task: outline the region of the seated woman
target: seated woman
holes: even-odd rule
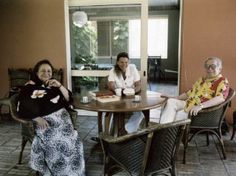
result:
[[[122,52],[117,55],[116,65],[110,70],[108,78],[108,86],[111,91],[115,92],[115,89],[121,89],[123,90],[127,88],[133,88],[136,94],[137,93],[141,91],[140,79],[140,76],[137,69],[136,69],[135,65],[131,64],[129,64],[129,58],[128,53],[124,52]],[[142,112],[133,112],[133,113],[129,119],[129,121],[125,124],[125,128],[128,133],[130,133],[138,130],[139,126],[141,122],[144,118],[144,116]]]
[[[47,60],[41,60],[35,65],[31,79],[31,81],[25,86],[22,89],[19,96],[19,100],[18,111],[19,115],[33,121],[35,125],[35,136],[32,144],[30,161],[30,165],[34,170],[38,171],[44,175],[55,175],[60,176],[64,175],[73,176],[81,176],[85,175],[85,168],[82,142],[73,126],[67,109],[72,101],[71,92],[67,89],[58,81],[52,78],[52,72],[53,68],[51,63]]]

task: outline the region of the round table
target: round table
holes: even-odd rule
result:
[[[141,101],[137,102],[134,101],[134,96],[122,96],[120,100],[118,101],[104,103],[94,100],[89,101],[89,103],[82,103],[81,101],[81,97],[79,96],[74,96],[73,99],[73,104],[74,108],[86,110],[90,111],[94,111],[98,112],[98,133],[102,132],[102,113],[107,112],[111,112],[117,114],[116,116],[117,126],[121,126],[118,124],[120,123],[124,113],[131,112],[142,111],[144,114],[146,122],[147,125],[150,119],[150,109],[158,108],[166,102],[166,98],[161,98],[159,94],[154,92],[148,91],[142,91],[138,94],[141,96]],[[118,128],[118,132],[119,134],[119,130]]]

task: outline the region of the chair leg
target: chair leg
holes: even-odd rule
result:
[[[35,175],[38,176],[44,176],[38,171],[37,170]]]
[[[183,142],[184,147],[183,160],[183,164],[186,164],[186,155],[189,139],[188,141],[189,130],[189,126],[186,126],[186,128],[184,132],[182,140]]]
[[[209,132],[206,132],[206,136],[207,146],[209,146]]]
[[[21,164],[22,162],[22,158],[24,149],[26,144],[28,140],[27,138],[23,136],[22,138],[21,149],[19,157],[18,164]]]
[[[217,138],[220,144],[221,149],[222,151],[223,159],[226,159],[226,155],[225,151],[224,144],[221,133],[219,132],[221,131],[216,131],[212,133],[217,137]]]
[[[171,176],[176,176],[176,171],[175,164],[173,164],[171,171],[170,169]]]
[[[236,127],[236,111],[234,111],[233,114],[233,129],[231,139],[232,141],[235,135]]]

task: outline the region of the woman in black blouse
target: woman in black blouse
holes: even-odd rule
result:
[[[72,93],[67,89],[57,80],[52,78],[52,74],[53,68],[51,63],[47,60],[41,60],[34,67],[30,82],[24,87],[22,89],[19,96],[19,102],[18,111],[19,115],[35,122],[35,130],[36,134],[32,144],[30,164],[32,168],[40,172],[45,175],[55,175],[60,176],[64,175],[73,176],[84,176],[84,167],[83,146],[76,130],[74,130],[69,114],[67,110],[72,100]]]

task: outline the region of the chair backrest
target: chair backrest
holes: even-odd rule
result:
[[[10,95],[14,93],[12,92],[19,92],[20,88],[24,86],[26,82],[30,79],[30,71],[31,73],[30,69],[18,68],[10,68],[8,69],[9,85]]]
[[[9,83],[9,96],[13,96],[12,95],[19,92],[21,87],[23,87],[27,81],[28,82],[30,80],[30,76],[32,72],[32,69],[18,68],[10,68],[8,69]],[[52,77],[56,79],[62,83],[63,85],[63,71],[60,67],[60,69],[54,69],[53,71],[53,75]]]
[[[104,136],[100,136],[105,156],[105,175],[115,167],[122,168],[132,175],[146,175],[164,170],[167,171],[174,169],[175,159],[176,153],[178,149],[182,135],[186,125],[190,123],[190,118],[185,120],[177,121],[172,123],[164,124],[157,124],[151,125],[144,129],[140,131],[119,137]],[[106,156],[108,156],[112,159],[110,161]],[[116,164],[113,164],[114,160]]]
[[[155,130],[153,136],[151,145],[147,161],[146,170],[145,168],[145,173],[151,174],[157,171],[160,171],[164,169],[172,169],[174,162],[175,164],[175,159],[178,148],[182,137],[185,126],[188,123],[190,123],[190,121],[182,121],[184,122],[179,121],[179,122],[171,124],[168,124],[165,128],[165,126],[160,129]]]
[[[191,128],[197,128],[201,127],[203,128],[207,127],[212,128],[218,128],[220,124],[221,125],[226,113],[226,111],[231,101],[235,95],[235,91],[231,88],[230,87],[228,96],[224,102],[216,106],[205,109],[199,112],[197,116],[190,117],[191,119]]]
[[[104,77],[99,77],[98,80],[98,86],[99,90],[108,90],[108,76]]]
[[[60,69],[55,69],[54,68],[52,77],[59,81],[59,82],[63,84],[63,71],[60,67]]]

